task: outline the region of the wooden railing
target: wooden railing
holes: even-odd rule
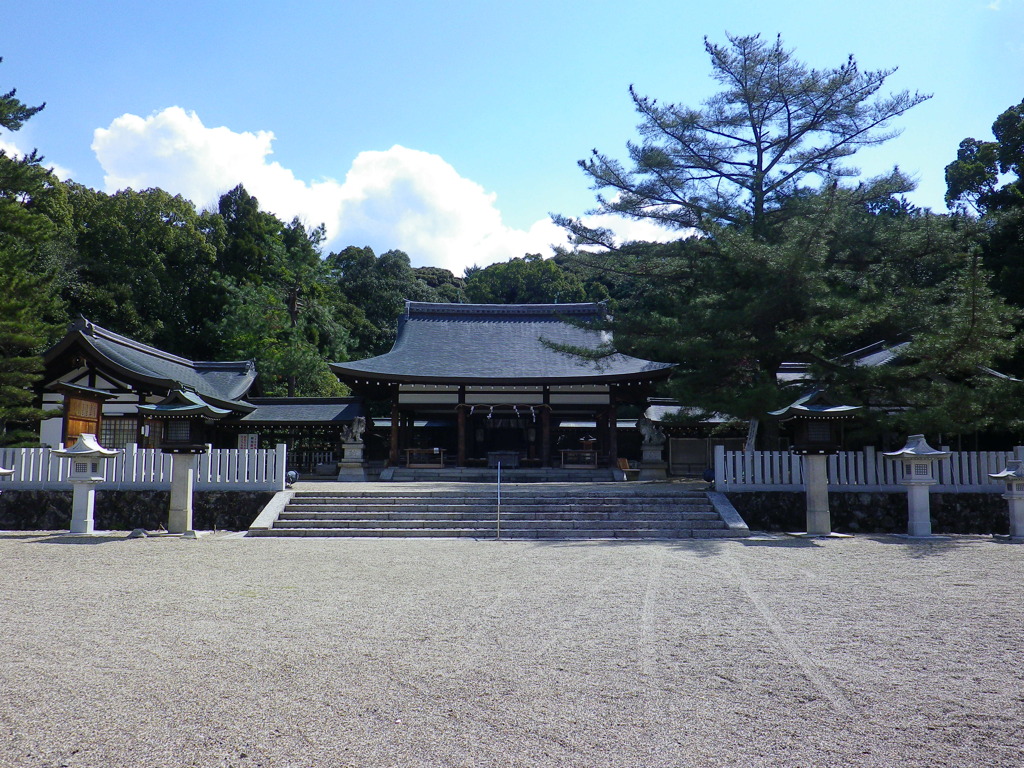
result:
[[[196,490],[284,490],[287,452],[284,443],[273,449],[214,449],[197,456],[195,482]],[[112,460],[105,461],[104,481],[97,485],[98,489],[153,490],[170,489],[171,480],[171,456],[156,449],[142,449],[130,444]],[[49,448],[0,448],[0,467],[14,470],[14,474],[0,479],[0,490],[7,489],[69,489],[70,459],[51,456]]]
[[[721,446],[715,446],[715,484],[717,490],[737,492],[754,491],[803,491],[802,457],[787,451],[730,451]],[[872,447],[859,451],[845,451],[828,457],[829,489],[833,491],[896,492],[906,490],[901,484],[901,463],[886,459],[882,453]],[[932,490],[936,492],[1005,492],[1004,482],[991,479],[989,474],[1001,471],[1009,459],[1024,459],[1024,446],[1007,451],[952,452],[950,457],[937,463],[937,483]]]

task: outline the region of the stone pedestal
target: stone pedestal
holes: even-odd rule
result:
[[[195,475],[196,455],[187,453],[172,454],[172,476],[169,507],[168,532],[182,534],[192,531],[193,523],[193,492]]]
[[[365,482],[367,479],[364,464],[364,446],[362,442],[356,443],[343,443],[343,458],[338,464],[338,481],[345,482]]]
[[[809,535],[822,536],[827,536],[831,534],[831,524],[828,493],[827,464],[828,455],[808,454],[803,457],[804,476],[806,499],[806,531]]]
[[[912,537],[928,537],[932,535],[932,528],[930,516],[930,486],[933,482],[912,483],[903,481],[907,488],[908,500],[908,535]]]
[[[660,445],[648,445],[646,444],[642,446],[642,461],[640,465],[639,480],[667,480],[667,463],[662,459],[663,447]]]
[[[72,514],[70,525],[70,532],[77,534],[90,534],[94,532],[95,482],[87,481],[73,482],[73,491]]]
[[[1003,498],[1008,500],[1009,508],[1009,535],[1012,540],[1024,540],[1024,494],[1012,492],[1003,495]]]

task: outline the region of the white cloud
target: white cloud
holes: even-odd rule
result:
[[[408,252],[414,264],[446,267],[458,275],[470,264],[485,265],[530,253],[551,254],[550,245],[566,243],[565,233],[545,218],[524,231],[504,225],[494,194],[461,175],[440,156],[396,145],[385,151],[365,151],[356,156],[342,183],[329,178],[307,183],[270,158],[274,136],[270,131],[237,133],[225,127],[207,128],[196,114],[174,106],[145,118],[126,114],[114,120],[107,129],[96,129],[92,147],[104,170],[105,190],[160,188],[185,196],[201,207],[214,205],[220,195],[240,182],[267,209],[286,221],[296,215],[309,224],[326,224],[329,248],[369,245],[379,253],[392,247]],[[613,228],[627,239],[652,238],[649,227],[616,220]]]

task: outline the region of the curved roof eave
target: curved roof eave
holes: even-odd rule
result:
[[[118,376],[139,381],[170,390],[178,388],[181,382],[126,366],[108,356],[92,342],[90,336],[77,329],[74,334],[69,334],[44,355],[44,361],[49,362],[77,341],[84,342],[93,355]],[[203,397],[212,404],[235,411],[250,412],[256,408],[243,401],[228,399],[203,392]],[[255,379],[255,374],[248,377],[248,389]]]
[[[662,379],[669,375],[676,364],[661,364],[656,368],[626,373],[612,373],[588,372],[570,376],[440,376],[405,374],[390,374],[368,371],[350,367],[340,363],[330,363],[330,367],[335,373],[354,380],[363,380],[380,384],[395,383],[427,383],[459,385],[557,385],[592,383],[640,382]]]

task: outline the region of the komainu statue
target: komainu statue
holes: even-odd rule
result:
[[[362,436],[365,431],[366,425],[365,418],[360,416],[354,418],[350,424],[342,428],[341,434],[343,443],[358,443],[362,442]]]

